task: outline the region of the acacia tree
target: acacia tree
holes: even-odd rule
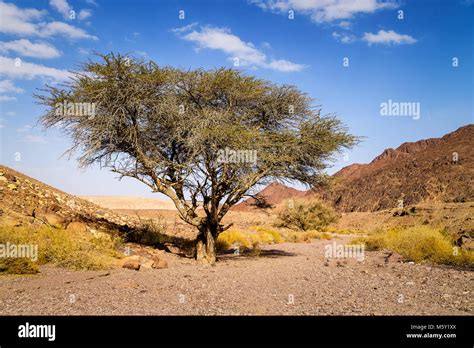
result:
[[[228,228],[222,221],[227,212],[256,186],[274,180],[294,181],[313,186],[320,182],[328,162],[335,153],[356,143],[357,139],[348,133],[340,121],[333,116],[321,116],[319,107],[313,105],[313,100],[293,86],[285,85],[279,86],[232,69],[196,70],[186,71],[139,60],[132,57],[112,53],[100,56],[100,61],[83,63],[81,72],[75,72],[69,82],[59,87],[47,86],[36,98],[48,109],[39,121],[47,128],[58,127],[71,138],[73,144],[68,153],[80,153],[78,160],[81,167],[97,164],[124,177],[132,177],[149,186],[151,190],[168,196],[174,203],[181,219],[199,230],[196,245],[196,259],[214,263],[216,259],[215,242],[218,235]],[[70,107],[92,103],[94,114],[77,113],[77,108]],[[258,157],[247,160],[239,155],[250,150]]]

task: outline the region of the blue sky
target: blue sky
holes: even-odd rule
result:
[[[293,84],[317,100],[325,114],[336,113],[353,134],[367,137],[362,143],[345,155],[339,155],[329,173],[333,172],[348,164],[369,162],[386,148],[399,146],[403,142],[441,136],[473,121],[473,50],[474,3],[470,0],[393,1],[389,0],[226,0],[216,1],[196,0],[176,1],[142,0],[48,0],[0,2],[0,162],[70,193],[82,195],[125,195],[152,196],[147,187],[128,178],[119,183],[110,172],[96,168],[79,171],[74,159],[61,158],[61,154],[68,148],[70,142],[55,130],[44,131],[35,124],[44,109],[33,100],[32,94],[46,83],[61,83],[78,64],[92,56],[92,51],[129,53],[165,65],[186,68],[234,66],[250,74],[282,84]],[[419,103],[420,116],[381,116],[381,103],[390,101],[404,103]],[[343,66],[345,57],[350,65]]]

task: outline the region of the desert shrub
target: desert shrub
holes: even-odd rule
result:
[[[257,234],[260,238],[261,241],[265,244],[276,244],[284,242],[284,238],[282,236],[281,232],[274,228],[267,226],[252,226],[251,229],[253,229]]]
[[[331,226],[332,227],[326,227],[323,229],[325,232],[339,234],[344,234],[342,235],[351,234],[356,234],[359,232],[355,231],[347,230],[343,229],[341,230]]]
[[[281,208],[278,214],[278,226],[292,229],[303,230],[303,231],[321,229],[338,220],[338,216],[332,208],[315,199],[305,200],[299,199],[301,200],[291,200],[287,201],[283,208]]]
[[[471,251],[455,248],[452,239],[441,230],[424,225],[401,229],[400,228],[387,230],[382,232],[377,232],[367,237],[359,239],[353,242],[363,242],[366,246],[368,250],[373,250],[388,249],[396,252],[403,256],[406,260],[417,262],[429,261],[438,263],[456,265],[472,265],[474,262],[474,255]]]
[[[50,263],[65,268],[90,270],[108,268],[116,258],[121,256],[117,249],[121,242],[120,238],[108,237],[104,232],[98,239],[88,232],[80,233],[71,233],[67,230],[54,228],[48,226],[34,227],[22,227],[0,226],[0,244],[32,245],[37,247],[37,260],[33,260],[29,258],[0,258],[0,273],[13,273],[17,274],[28,273],[35,273],[38,269],[38,265]]]
[[[154,219],[143,219],[137,214],[137,218],[140,222],[139,227],[133,229],[127,233],[126,238],[127,241],[134,242],[140,244],[149,245],[153,246],[162,244],[171,240],[165,233],[167,226],[164,219],[161,215],[157,215]]]
[[[232,228],[220,234],[217,240],[216,245],[219,250],[225,250],[239,246],[240,249],[247,249],[254,253],[259,253],[261,245],[270,244],[276,244],[286,242],[297,243],[304,242],[308,242],[312,239],[329,239],[331,238],[329,234],[315,230],[305,231],[281,230],[264,225],[262,226],[254,226],[250,227],[250,230],[241,230],[236,228]]]
[[[34,274],[39,272],[39,268],[37,263],[28,258],[0,258],[0,274]]]
[[[231,228],[221,233],[218,237],[216,242],[216,246],[219,250],[223,250],[228,249],[236,245],[240,247],[250,248],[252,244],[250,240],[249,233],[240,230],[235,228]]]

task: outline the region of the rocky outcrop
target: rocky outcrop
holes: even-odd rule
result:
[[[165,225],[160,225],[150,220],[145,220],[132,216],[118,213],[112,210],[100,207],[90,202],[56,189],[5,166],[0,165],[0,224],[4,224],[17,226],[46,225],[60,229],[65,229],[73,233],[88,231],[99,237],[104,234],[111,233],[121,235],[126,242],[136,242],[154,246],[172,252],[188,256],[194,255],[194,240],[185,238],[183,236],[169,233]]]

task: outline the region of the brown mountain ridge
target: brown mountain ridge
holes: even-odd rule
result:
[[[273,183],[256,195],[264,198],[272,205],[276,205],[286,199],[304,197],[319,197],[333,205],[337,210],[345,212],[362,211],[375,211],[427,202],[465,202],[474,200],[474,125],[470,124],[462,127],[442,137],[404,143],[395,149],[390,148],[385,150],[371,162],[367,164],[353,164],[343,168],[332,176],[332,184],[329,189],[317,188],[304,192],[293,189],[281,184]],[[235,208],[241,210],[252,209],[257,201],[253,197],[240,204]]]

